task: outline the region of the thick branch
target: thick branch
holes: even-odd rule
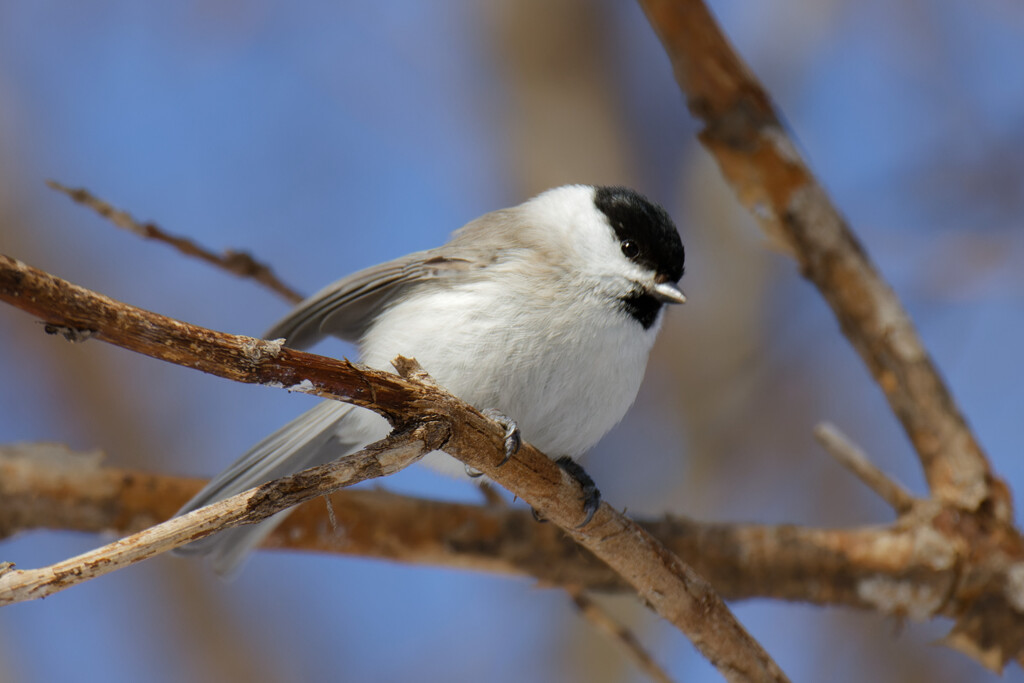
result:
[[[919,501],[892,526],[849,529],[816,529],[787,525],[708,524],[680,518],[668,518],[641,523],[648,531],[714,583],[717,590],[730,599],[771,598],[827,605],[842,605],[923,620],[940,614],[958,620],[948,645],[965,650],[995,670],[1019,652],[1024,638],[1024,546],[1012,525],[995,523],[978,513],[954,512],[932,501]],[[578,585],[589,590],[618,591],[630,589],[619,575],[550,525],[537,525],[526,511],[505,507],[464,505],[412,498],[379,491],[340,491],[330,497],[338,527],[330,524],[323,500],[312,500],[298,508],[267,541],[268,547],[379,558],[411,563],[533,577],[548,585]],[[203,481],[100,467],[97,456],[68,455],[60,446],[35,445],[0,448],[0,534],[45,527],[93,532],[133,533],[171,515],[202,486]]]
[[[731,46],[701,0],[639,0],[671,59],[679,85],[686,95],[691,112],[706,124],[700,136],[740,199],[757,218],[765,231],[790,249],[805,276],[818,287],[838,319],[841,328],[870,369],[916,449],[934,497],[973,512],[986,502],[994,503],[995,513],[1003,520],[1012,518],[1005,487],[994,482],[987,460],[933,364],[905,310],[805,164],[774,109],[770,97]]]
[[[367,407],[383,415],[399,430],[428,421],[445,423],[451,434],[442,449],[514,493],[617,571],[650,606],[685,633],[695,645],[729,680],[786,680],[776,664],[746,632],[707,583],[647,533],[604,502],[585,529],[577,528],[582,520],[580,485],[548,458],[527,444],[504,466],[503,430],[476,410],[432,385],[409,381],[395,375],[284,348],[279,342],[270,342],[216,332],[147,312],[96,294],[39,271],[0,254],[0,299],[44,319],[51,330],[59,328],[72,338],[88,335],[141,353],[237,381],[278,385]]]
[[[813,529],[788,525],[777,526],[705,523],[674,516],[640,524],[712,581],[720,592],[731,599],[770,598],[871,609],[926,618],[948,594],[957,580],[956,541],[946,537],[927,518],[906,518],[890,528]],[[381,491],[356,490],[332,494],[331,503],[340,533],[329,521],[323,501],[317,499],[301,506],[267,540],[266,547],[369,557],[531,577],[552,585],[577,585],[585,589],[616,592],[628,589],[623,579],[552,526],[536,524],[526,510],[504,507],[467,505],[420,499]],[[7,534],[42,528],[129,534],[168,518],[202,486],[203,481],[98,466],[97,457],[68,454],[62,447],[43,444],[0,448],[0,531]],[[871,588],[905,585],[912,580],[915,590],[898,602],[895,587],[888,605]],[[947,615],[963,608],[959,596],[951,595]]]

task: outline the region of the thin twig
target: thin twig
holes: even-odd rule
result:
[[[797,260],[803,274],[815,284],[833,310],[845,335],[867,364],[917,451],[933,497],[965,510],[979,510],[986,501],[999,520],[1013,519],[1007,489],[995,481],[984,453],[931,360],[906,311],[807,166],[775,110],[771,98],[727,40],[702,0],[639,0],[647,16],[663,43],[692,113],[705,123],[699,139],[716,159],[723,174],[768,235],[787,247]]]
[[[368,407],[387,418],[398,430],[429,420],[445,422],[451,435],[440,448],[514,493],[619,573],[647,604],[682,631],[714,666],[730,681],[788,681],[774,661],[735,618],[711,586],[647,532],[603,502],[588,524],[581,526],[584,514],[579,502],[584,496],[579,482],[526,442],[506,463],[503,428],[477,410],[436,387],[372,369],[285,348],[282,344],[217,332],[138,309],[91,292],[0,254],[0,298],[57,326],[94,331],[94,338],[171,362],[243,382],[272,384]]]
[[[222,254],[218,254],[188,238],[168,233],[153,222],[142,223],[126,212],[97,197],[85,188],[69,188],[53,180],[46,180],[47,186],[65,194],[74,201],[92,209],[115,225],[141,237],[169,244],[183,254],[196,258],[243,278],[253,279],[291,303],[300,303],[304,297],[282,281],[278,277],[268,265],[255,259],[248,253],[229,249]]]
[[[653,680],[659,683],[674,683],[670,677],[644,648],[632,631],[614,619],[609,613],[596,603],[579,586],[567,586],[565,589],[582,615],[613,641],[620,644],[629,658],[645,673]]]
[[[915,504],[915,498],[903,487],[873,464],[865,453],[859,448],[834,425],[824,421],[815,427],[814,436],[830,455],[855,475],[866,485],[883,499],[899,514],[909,512]]]
[[[380,442],[350,456],[276,480],[167,521],[78,556],[42,568],[21,570],[8,566],[0,575],[0,606],[45,597],[78,584],[128,566],[220,531],[243,524],[256,523],[292,506],[365,480],[393,473],[413,463],[444,440],[434,423],[427,428],[419,428],[411,433]]]

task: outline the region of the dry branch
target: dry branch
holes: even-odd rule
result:
[[[957,620],[957,633],[946,643],[972,653],[994,669],[1019,650],[1024,592],[1024,547],[1012,527],[992,523],[979,516],[954,512],[933,501],[923,500],[891,526],[847,529],[818,529],[795,526],[704,523],[677,517],[641,522],[643,527],[712,582],[720,593],[730,599],[766,598],[851,607],[922,620],[941,615]],[[266,547],[368,557],[535,578],[546,585],[576,584],[588,590],[620,592],[629,588],[619,575],[550,525],[537,525],[526,510],[506,507],[463,505],[408,497],[381,491],[354,490],[337,492],[330,498],[341,534],[329,523],[321,499],[300,506],[267,541]],[[38,445],[0,448],[0,535],[42,528],[125,534],[137,531],[171,515],[204,484],[201,480],[101,467],[96,456],[67,455],[60,447]],[[1000,625],[981,641],[968,630],[988,623]]]
[[[18,602],[43,598],[75,585],[131,565],[222,530],[245,524],[256,523],[297,504],[359,482],[391,474],[411,464],[446,440],[447,434],[440,423],[422,424],[406,434],[396,435],[336,461],[276,480],[143,530],[105,546],[40,569],[17,570],[10,562],[0,568],[0,606]]]
[[[691,112],[705,124],[699,139],[718,162],[723,174],[769,236],[786,246],[797,260],[803,274],[815,284],[833,310],[843,331],[873,374],[918,453],[934,498],[973,512],[987,503],[1001,520],[1012,519],[1007,489],[993,477],[981,446],[974,437],[924,347],[906,311],[806,165],[781,122],[766,91],[730,45],[702,0],[639,0],[667,52]]]
[[[139,236],[168,244],[184,255],[193,257],[240,277],[253,279],[293,304],[300,302],[304,297],[280,279],[267,264],[256,260],[249,253],[226,249],[223,254],[218,254],[188,238],[168,233],[153,222],[142,223],[126,212],[97,197],[85,188],[69,188],[53,180],[47,180],[47,186],[66,195],[76,202],[88,207],[117,226]]]
[[[731,597],[759,596],[863,607],[924,620],[939,614],[956,620],[946,644],[964,651],[995,670],[1024,656],[1024,542],[1012,522],[1009,492],[996,477],[924,348],[906,312],[799,155],[765,91],[731,47],[700,0],[640,0],[665,46],[693,113],[706,124],[700,138],[767,233],[790,251],[833,309],[843,331],[871,370],[914,446],[926,474],[933,499],[913,501],[903,489],[881,486],[882,475],[856,458],[845,458],[903,514],[890,527],[838,530],[736,525],[704,525],[676,519],[648,523],[647,528],[716,582]],[[454,506],[369,492],[345,492],[330,499],[345,534],[328,533],[322,504],[302,508],[269,540],[270,544],[531,575],[559,585],[570,583],[606,590],[622,589],[624,576],[662,613],[687,632],[707,627],[694,641],[708,654],[715,625],[693,621],[705,606],[720,616],[719,605],[703,584],[656,544],[604,506],[585,531],[568,533],[614,566],[615,573],[569,544],[550,526],[534,526],[520,510]],[[410,405],[410,397],[431,387],[388,383],[388,375],[329,364],[312,355],[295,356],[271,343],[225,335],[212,341],[236,344],[210,359],[189,357],[187,346],[211,332],[179,323],[146,337],[148,319],[115,316],[96,326],[54,308],[47,314],[24,304],[49,322],[48,330],[79,340],[94,335],[108,341],[121,324],[135,325],[143,352],[211,372],[229,367],[232,380],[294,384],[313,377],[312,393],[341,396],[360,405],[402,406],[385,415],[405,426],[426,418],[422,405]],[[499,472],[483,453],[499,453],[500,431],[473,411],[451,402],[433,418],[453,421],[449,452],[507,486],[561,526],[571,527],[578,519],[578,489],[530,448]],[[741,631],[735,642],[759,673],[770,678],[782,676]],[[0,498],[0,530],[21,528],[4,509],[7,498]],[[19,282],[0,279],[0,291]],[[430,401],[450,400],[437,391]],[[743,676],[738,669],[726,669],[735,679]],[[128,485],[118,500],[129,500]],[[476,440],[480,456],[468,445]]]
[[[282,386],[367,407],[383,415],[400,433],[433,420],[446,425],[450,436],[440,448],[513,492],[619,573],[651,607],[685,633],[695,645],[729,680],[787,680],[773,661],[734,618],[723,602],[705,581],[646,532],[604,502],[586,528],[576,528],[583,519],[581,486],[548,458],[526,443],[509,462],[499,467],[504,458],[503,431],[480,412],[431,385],[307,353],[286,349],[279,343],[212,331],[128,306],[46,274],[0,254],[0,299],[43,319],[53,330],[64,330],[73,335],[88,330],[89,336],[157,358],[238,381]]]
[[[956,557],[963,541],[948,534],[948,522],[938,506],[926,501],[913,516],[905,516],[893,526],[846,529],[815,529],[791,525],[717,524],[674,517],[639,522],[644,528],[710,580],[722,594],[731,599],[768,598],[853,607],[924,619],[937,613],[952,617],[970,607],[970,597],[955,591],[962,567]],[[268,539],[264,547],[367,557],[531,577],[547,585],[577,585],[589,591],[618,592],[630,589],[618,575],[551,525],[539,525],[521,508],[470,505],[415,498],[382,491],[356,490],[335,492],[330,498],[341,534],[330,524],[320,499],[301,505]],[[200,489],[204,481],[100,466],[96,455],[69,454],[60,446],[40,445],[0,447],[0,535],[45,528],[128,535],[167,518]]]
[[[627,655],[650,679],[659,683],[673,683],[667,674],[645,649],[633,633],[609,614],[579,587],[567,586],[566,590],[582,616],[614,642],[618,643]]]
[[[691,111],[705,126],[699,136],[744,205],[752,212],[767,235],[794,255],[804,276],[814,283],[836,315],[840,327],[871,371],[917,452],[930,488],[931,501],[916,504],[900,521],[936,531],[952,546],[957,578],[948,595],[935,603],[935,611],[952,610],[956,624],[947,642],[997,671],[1009,660],[1024,661],[1024,605],[1013,577],[1024,576],[1021,533],[1014,526],[1010,494],[1004,483],[992,473],[988,461],[931,360],[907,314],[800,155],[763,87],[730,45],[702,0],[639,0],[664,46]],[[913,581],[898,586],[879,584],[892,597],[917,588]]]
[[[830,454],[884,500],[899,514],[907,513],[912,509],[915,499],[909,492],[874,465],[864,452],[848,439],[840,430],[830,423],[821,423],[815,429],[815,437]]]

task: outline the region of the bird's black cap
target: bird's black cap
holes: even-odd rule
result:
[[[682,277],[684,270],[685,252],[676,227],[666,211],[635,191],[622,187],[598,186],[595,195],[595,206],[606,215],[620,242],[628,240],[635,245],[635,254],[629,256],[634,262],[653,271],[665,281],[675,283]]]

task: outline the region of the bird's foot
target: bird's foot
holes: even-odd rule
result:
[[[482,411],[485,416],[498,423],[505,429],[504,442],[505,453],[504,458],[498,466],[504,465],[520,449],[522,442],[521,432],[516,422],[498,411],[493,409],[489,409]]]
[[[583,510],[586,518],[575,528],[581,528],[589,524],[601,503],[601,497],[600,492],[593,480],[579,464],[569,456],[564,456],[556,459],[555,463],[580,484],[583,491]]]
[[[564,471],[580,484],[583,490],[583,510],[586,518],[575,528],[580,529],[590,523],[601,503],[601,497],[600,492],[593,480],[580,465],[567,455],[554,460],[556,464]],[[548,522],[536,510],[531,507],[531,513],[536,521],[542,523]]]

